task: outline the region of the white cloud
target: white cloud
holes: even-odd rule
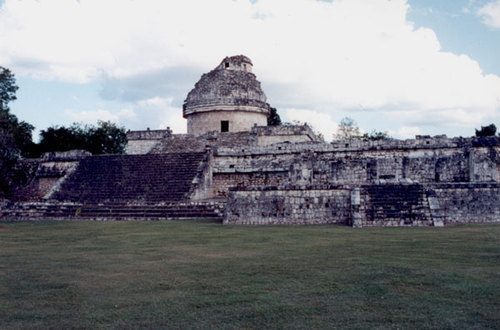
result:
[[[478,63],[467,56],[443,52],[434,30],[415,27],[406,17],[409,6],[406,0],[337,0],[332,2],[299,0],[285,2],[269,0],[252,1],[242,0],[173,0],[169,1],[95,0],[78,1],[58,0],[7,0],[0,10],[0,63],[13,69],[18,74],[63,81],[86,82],[106,77],[120,80],[151,72],[190,66],[202,73],[214,68],[224,56],[243,53],[253,59],[255,72],[262,83],[271,104],[281,109],[306,109],[337,118],[344,116],[346,111],[363,108],[373,112],[393,112],[399,126],[431,125],[438,126],[477,126],[487,119],[500,117],[500,76],[484,75]],[[500,1],[496,1],[480,9],[480,13],[487,22],[497,22]],[[181,122],[180,113],[166,108],[167,117],[155,122]],[[171,96],[168,85],[158,97],[165,100]]]
[[[325,139],[325,140],[330,141],[337,130],[338,126],[336,122],[331,119],[330,115],[313,110],[297,109],[289,108],[291,109],[284,109],[282,121],[305,123],[310,125],[314,131],[321,133]]]
[[[65,111],[65,115],[74,122],[82,123],[87,124],[94,124],[100,121],[109,121],[121,124],[128,120],[133,119],[137,116],[134,111],[130,109],[123,109],[117,112],[113,112],[108,110],[103,109],[93,110],[87,110],[79,111],[72,109],[68,109]]]
[[[144,113],[145,112],[150,112],[154,116],[156,116],[157,120],[154,129],[166,129],[168,126],[175,133],[186,133],[187,127],[186,120],[182,116],[182,110],[179,108],[172,105],[172,98],[165,98],[155,97],[150,99],[139,101],[136,108],[136,112]]]
[[[485,5],[478,10],[477,13],[482,19],[482,22],[487,25],[497,29],[500,29],[500,0],[495,0],[497,1],[490,2]]]
[[[411,126],[402,126],[396,131],[390,131],[388,132],[390,136],[401,139],[414,139],[416,135],[421,135],[422,133],[421,129],[419,127]]]
[[[166,98],[155,97],[148,99],[139,101],[134,103],[128,108],[115,111],[105,109],[91,110],[81,110],[69,109],[65,111],[65,115],[70,119],[70,121],[87,124],[96,124],[99,120],[106,121],[110,121],[116,123],[120,126],[124,126],[128,128],[137,129],[144,129],[149,126],[152,129],[164,129],[169,126],[175,133],[186,133],[186,120],[182,118],[180,109],[172,105],[172,99]]]

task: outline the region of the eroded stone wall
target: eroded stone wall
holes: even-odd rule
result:
[[[360,187],[360,206],[361,226],[366,227],[411,226],[431,226],[434,224],[429,205],[427,189],[422,184],[411,184],[400,183],[396,184],[380,184],[364,185]]]
[[[126,151],[127,154],[144,154],[148,153],[154,148],[156,144],[158,144],[159,140],[129,140],[127,144]]]
[[[341,141],[329,145],[318,143],[279,144],[268,146],[252,146],[217,149],[214,168],[214,176],[225,177],[224,184],[219,184],[217,193],[224,197],[224,188],[229,190],[228,204],[224,224],[349,224],[357,227],[372,226],[441,226],[447,224],[477,222],[500,222],[499,143],[500,138],[430,139],[425,137],[417,140],[376,142],[370,141]],[[253,182],[249,179],[255,173],[269,181],[279,173],[276,187],[262,182]]]
[[[319,185],[268,187],[243,187],[230,189],[223,224],[258,225],[328,224],[351,225],[355,227],[439,226],[463,223],[483,223],[500,222],[500,183],[457,183],[424,185],[423,184],[381,184],[365,185],[356,187],[347,185]]]
[[[466,184],[438,184],[433,186],[445,224],[472,223],[495,222],[500,222],[500,183],[482,183]]]
[[[155,145],[157,145],[159,141],[172,135],[172,132],[168,126],[166,130],[154,130],[146,129],[148,130],[130,131],[130,129],[127,133],[127,139],[126,154],[145,154],[151,151]]]
[[[284,172],[288,173],[289,184],[298,184],[305,172],[311,176],[303,184],[368,184],[389,182],[424,183],[457,182],[500,182],[500,147],[499,138],[479,139],[441,139],[436,140],[409,140],[403,141],[389,140],[384,143],[377,141],[345,141],[346,143],[327,144],[323,143],[285,143],[266,146],[256,146],[218,147],[215,152],[214,174],[233,173],[234,184],[227,180],[223,185],[227,187],[242,185],[238,176],[248,176],[252,173],[267,174],[268,178],[278,172],[282,178]]]
[[[213,175],[212,188],[212,196],[218,198],[227,198],[229,189],[233,187],[241,187],[254,186],[258,187],[267,186],[275,186],[282,185],[288,181],[288,172],[265,172],[243,173],[238,173],[234,172],[232,173],[218,173]]]
[[[252,225],[305,224],[309,225],[318,224],[340,224],[347,225],[350,220],[350,189],[338,186],[340,187],[309,187],[305,189],[298,187],[289,187],[282,189],[270,187],[266,189],[253,189],[249,188],[230,192],[225,213],[224,224]]]

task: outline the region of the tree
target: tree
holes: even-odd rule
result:
[[[372,140],[381,140],[390,138],[390,137],[387,132],[382,132],[374,130],[369,133],[364,133],[362,136],[363,139]]]
[[[479,130],[476,129],[475,132],[476,137],[491,136],[495,136],[497,128],[496,127],[493,123],[487,126],[481,126],[481,129]]]
[[[78,125],[74,124],[68,128],[64,127],[60,127],[56,126],[47,128],[48,129],[40,131],[40,143],[39,143],[41,152],[66,151],[76,149],[85,149],[85,137],[82,133]]]
[[[127,142],[126,137],[125,128],[117,126],[110,122],[99,121],[98,126],[88,125],[83,126],[75,123],[69,127],[50,127],[40,132],[40,149],[42,152],[65,151],[76,149],[81,149],[86,150],[94,154],[116,154],[123,153]]]
[[[0,156],[2,160],[16,158],[21,153],[15,142],[14,135],[15,126],[17,123],[17,117],[10,115],[8,103],[17,99],[15,94],[18,88],[15,82],[15,77],[10,71],[10,70],[0,66]]]
[[[9,111],[8,103],[17,99],[16,96],[16,91],[18,90],[18,86],[15,83],[15,78],[9,69],[0,66],[0,110],[4,110]]]
[[[114,123],[109,122],[99,121],[97,127],[92,126],[87,129],[87,144],[88,148],[87,150],[94,154],[118,154],[124,152],[127,141],[125,128],[121,127],[117,127]]]
[[[4,153],[10,150],[12,153],[25,156],[29,155],[30,152],[33,147],[32,136],[32,132],[34,128],[32,125],[23,121],[18,121],[17,117],[10,113],[9,103],[17,99],[15,94],[18,89],[14,76],[9,69],[4,68],[0,66],[0,142],[0,146],[4,149]]]
[[[278,113],[276,108],[271,107],[270,110],[270,115],[267,119],[267,125],[270,126],[278,126],[282,124],[281,118],[280,117]]]
[[[344,117],[340,122],[339,126],[338,126],[336,134],[334,134],[334,139],[341,140],[349,140],[354,139],[362,137],[361,136],[359,128],[356,123],[352,118],[348,117]]]
[[[15,82],[15,77],[9,70],[0,66],[0,197],[9,197],[14,187],[20,182],[24,181],[25,177],[23,170],[18,161],[23,156],[29,156],[34,146],[32,139],[32,134],[33,126],[23,121],[19,121],[16,116],[10,113],[9,103],[16,100],[15,92],[19,89]]]

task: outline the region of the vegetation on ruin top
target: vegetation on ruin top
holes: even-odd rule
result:
[[[461,226],[441,228],[365,228],[361,230],[335,226],[255,227],[222,226],[208,221],[190,222],[70,222],[0,223],[0,329],[34,328],[353,328],[499,328],[500,225]]]

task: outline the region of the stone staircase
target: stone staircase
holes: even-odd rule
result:
[[[94,156],[82,159],[74,171],[68,175],[46,202],[6,202],[0,206],[0,221],[74,220],[163,220],[189,218],[213,218],[222,220],[226,201],[191,201],[190,197],[194,194],[197,183],[203,179],[203,175],[210,158],[207,152],[190,152],[162,154]]]
[[[111,205],[113,203],[130,203],[139,204],[187,201],[192,193],[193,180],[200,174],[200,169],[206,157],[205,152],[193,152],[191,153],[183,153],[132,155],[117,155],[95,156],[82,159],[76,169],[49,198],[54,200],[82,203],[93,205],[104,203]]]
[[[426,190],[421,184],[378,184],[376,185],[366,185],[362,187],[362,198],[364,202],[364,210],[361,212],[364,213],[363,226],[431,226],[433,223],[431,212],[427,196]]]
[[[112,220],[165,220],[189,218],[207,218],[222,219],[225,203],[218,201],[212,201],[208,202],[183,202],[160,204],[148,204],[134,205],[119,203],[93,204],[85,204],[69,202],[60,203],[58,202],[27,202],[11,203],[0,210],[0,221],[27,221],[50,220],[97,220],[101,221]]]

